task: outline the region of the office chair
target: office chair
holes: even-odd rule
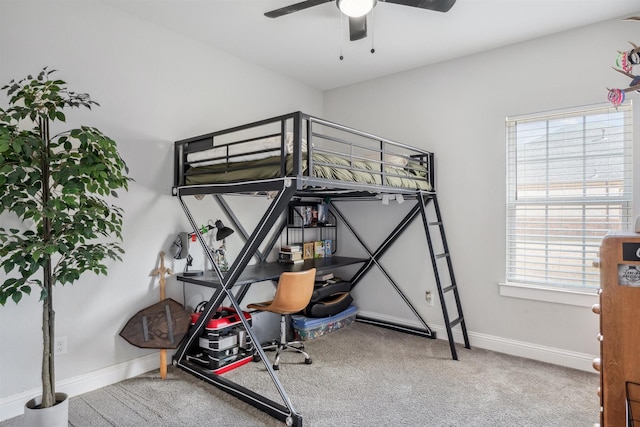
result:
[[[273,300],[259,303],[248,304],[247,308],[276,313],[281,314],[280,329],[280,341],[275,341],[270,345],[264,346],[262,350],[269,350],[276,349],[276,354],[272,369],[279,370],[279,361],[281,352],[285,350],[292,350],[300,353],[304,355],[306,364],[311,364],[312,360],[308,354],[304,351],[304,344],[300,341],[287,342],[287,327],[286,316],[301,311],[309,304],[314,288],[316,269],[313,268],[309,270],[297,272],[285,272],[281,273]]]

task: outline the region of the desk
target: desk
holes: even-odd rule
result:
[[[211,371],[186,359],[187,350],[198,340],[206,323],[216,309],[220,306],[224,299],[228,298],[237,312],[241,312],[239,303],[252,283],[270,280],[277,280],[282,272],[306,270],[312,268],[316,268],[319,274],[341,267],[364,262],[368,259],[335,256],[330,257],[309,259],[300,264],[290,264],[274,262],[268,263],[260,263],[246,266],[233,284],[229,283],[230,287],[240,287],[235,296],[228,287],[224,286],[215,272],[208,272],[201,276],[177,276],[177,280],[215,289],[213,297],[207,304],[197,322],[190,330],[179,346],[173,359],[174,365],[267,413],[276,418],[296,427],[302,427],[302,417],[295,411],[289,399],[265,354],[255,337],[247,320],[242,315],[240,318],[255,347],[256,354],[260,356],[280,395],[286,405],[280,404],[254,392]]]
[[[308,259],[302,263],[294,264],[271,262],[260,263],[246,266],[233,286],[246,285],[261,281],[272,280],[277,280],[282,272],[301,271],[316,268],[318,274],[329,272],[336,268],[368,261],[367,259],[337,256],[332,257]],[[207,271],[204,275],[198,276],[184,276],[178,275],[177,279],[181,281],[208,287],[217,288],[221,286],[219,278],[212,272]]]

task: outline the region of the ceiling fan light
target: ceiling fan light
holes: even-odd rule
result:
[[[371,11],[375,6],[378,0],[337,0],[337,5],[341,12],[350,17],[357,18],[365,15]]]

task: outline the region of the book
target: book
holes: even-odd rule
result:
[[[325,257],[331,257],[332,255],[332,240],[327,239],[327,240],[324,241],[325,255]]]
[[[281,253],[282,252],[300,252],[302,251],[302,247],[299,245],[285,245],[280,248]]]
[[[314,243],[314,257],[317,258],[324,258],[325,256],[324,241],[317,241],[315,242]]]
[[[292,252],[280,251],[279,254],[279,259],[284,260],[292,260],[290,261],[297,260],[302,260],[303,258],[302,252]]]
[[[324,282],[334,278],[334,274],[332,273],[327,273],[325,274],[317,275],[316,277],[316,281],[319,281]]]
[[[319,224],[323,224],[323,225],[328,223],[328,205],[323,203],[317,205],[317,223]]]
[[[306,225],[311,225],[313,222],[313,210],[311,206],[304,206],[302,212],[303,220],[303,224]],[[317,216],[317,211],[316,213],[316,218]]]
[[[297,264],[302,263],[305,261],[302,259],[299,259],[295,260],[279,260],[280,263],[289,264]]]

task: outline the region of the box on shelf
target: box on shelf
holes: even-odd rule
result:
[[[303,262],[303,255],[301,251],[299,252],[295,252],[279,251],[278,261],[282,263],[299,263]]]
[[[302,250],[302,246],[300,245],[285,245],[280,247],[280,252],[301,252]]]
[[[314,339],[326,334],[348,326],[354,322],[357,314],[357,307],[352,305],[343,311],[333,316],[322,318],[311,318],[300,315],[291,315],[294,331],[294,335],[296,340],[309,340]]]
[[[325,257],[331,257],[333,252],[332,249],[333,243],[332,245],[332,240],[328,239],[324,241]]]
[[[316,283],[320,282],[324,282],[328,280],[333,279],[335,278],[334,274],[331,272],[327,273],[316,274]]]
[[[314,254],[315,258],[324,258],[325,256],[325,242],[323,241],[315,241],[314,244]]]
[[[318,204],[317,209],[318,213],[317,214],[317,223],[320,224],[327,224],[329,221],[329,208],[327,204],[323,203],[322,204]]]

